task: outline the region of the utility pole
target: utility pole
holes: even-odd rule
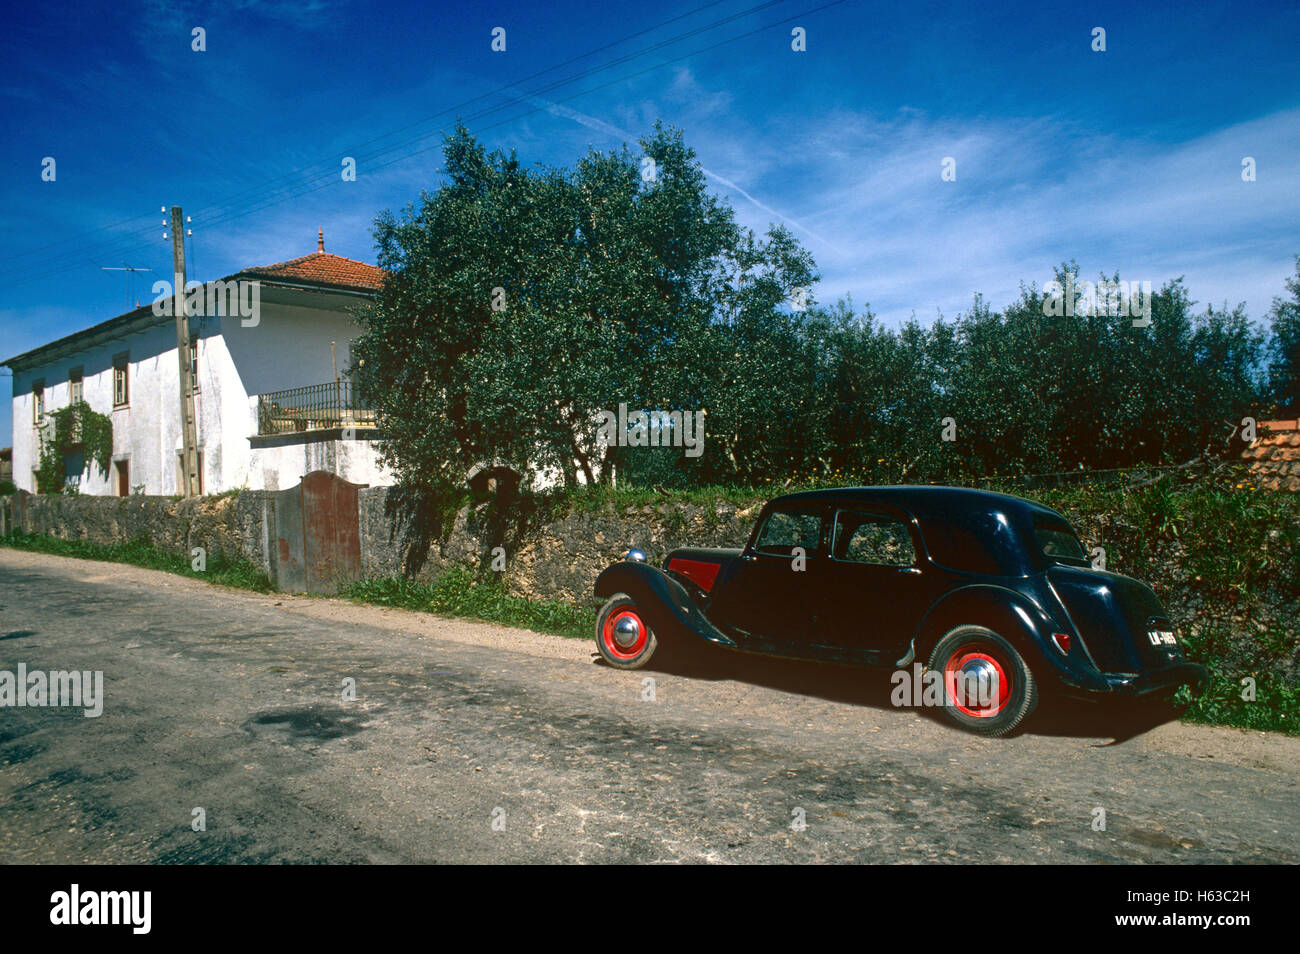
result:
[[[174,289],[173,312],[175,316],[180,376],[180,403],[183,447],[181,459],[181,494],[185,497],[197,496],[200,491],[200,478],[198,466],[197,435],[192,367],[190,359],[190,344],[189,323],[185,300],[186,270],[182,210],[178,205],[170,209],[174,268]]]

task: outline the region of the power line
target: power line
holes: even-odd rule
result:
[[[338,174],[337,170],[332,169],[297,185],[307,185],[308,189],[296,188],[292,181],[282,186],[264,187],[252,192],[248,200],[254,204],[249,207],[237,208],[230,202],[225,202],[200,212],[206,226],[213,225],[235,219],[286,200],[317,191],[322,187],[337,181],[334,177]],[[765,0],[765,1],[738,13],[721,18],[703,26],[694,28],[667,40],[661,41],[642,51],[632,54],[627,54],[609,63],[588,69],[562,80],[557,81],[521,96],[512,98],[502,103],[475,113],[469,118],[472,120],[522,102],[539,94],[580,80],[613,67],[648,54],[664,47],[718,27],[727,23],[774,5],[784,0]],[[11,287],[42,279],[66,269],[71,263],[72,255],[55,256],[55,261],[45,263],[50,267],[20,278],[12,278],[7,275],[1,276]],[[111,247],[114,254],[137,248],[139,240],[151,229],[141,229],[129,236],[123,236]],[[424,140],[428,136],[419,136],[414,139],[410,139],[363,157],[364,162]],[[411,156],[420,154],[436,147],[434,146],[415,150],[409,153],[400,154],[395,161],[400,161]],[[591,52],[598,52],[626,41],[626,37]],[[538,107],[520,114],[515,119],[533,113],[544,107]],[[435,115],[440,116],[460,108],[456,106]],[[393,163],[388,161],[371,167],[382,168]],[[658,26],[647,30],[639,31],[635,36],[659,28]],[[715,44],[698,52],[704,52],[722,44]],[[592,54],[588,53],[570,60],[582,59]],[[554,69],[550,68],[533,75],[541,75]],[[486,94],[475,99],[479,100],[495,94]],[[678,57],[667,62],[675,62],[686,57]],[[413,125],[419,125],[432,120],[427,119]],[[14,270],[13,275],[21,274],[20,270]],[[646,71],[642,70],[632,76],[640,75]],[[286,178],[296,178],[297,172]],[[508,89],[522,81],[503,88]],[[755,30],[740,36],[751,35]],[[495,128],[499,123],[485,128]],[[317,181],[322,185],[311,185]],[[679,15],[672,20],[683,18]],[[666,63],[651,68],[658,68]]]
[[[702,6],[663,21],[651,27],[640,30],[554,65],[538,71],[520,79],[394,130],[369,139],[352,147],[353,151],[430,123],[440,117],[452,114],[468,106],[512,89],[537,78],[646,34],[654,32],[672,23],[695,15],[727,0],[712,0]],[[233,205],[246,197],[253,198],[265,190],[265,184],[230,196],[214,209],[204,209],[205,212],[219,211],[222,205]],[[751,12],[781,0],[770,0],[746,11]],[[278,177],[276,181],[293,179],[297,172]],[[607,64],[599,69],[606,69],[615,64]],[[728,20],[715,21],[715,26]],[[693,35],[688,32],[681,37]],[[382,151],[373,155],[383,155]]]
[[[746,9],[684,32],[666,40],[660,41],[647,48],[635,53],[628,54],[602,65],[589,68],[564,79],[556,81],[520,96],[509,98],[505,102],[475,112],[468,118],[471,121],[523,102],[538,95],[578,81],[653,52],[664,47],[677,43],[780,3],[785,0],[766,0]],[[206,225],[214,225],[236,219],[287,200],[314,192],[337,181],[338,170],[333,168],[308,178],[306,182],[288,182],[284,185],[280,185],[255,190],[250,194],[247,201],[255,204],[238,209],[233,202],[226,202],[200,212],[204,219]],[[359,161],[366,162],[424,141],[429,134],[422,134],[369,154],[363,155]],[[436,143],[432,146],[415,150],[409,153],[400,153],[396,159],[371,165],[371,169],[381,168],[437,147]],[[466,104],[460,104],[412,125],[422,125],[440,116],[449,114]],[[591,51],[598,52],[624,42],[627,38]],[[545,107],[538,107],[520,114],[517,118],[536,112]],[[473,102],[496,94],[492,93],[466,102]],[[552,68],[533,75],[541,75],[554,69]],[[720,44],[716,44],[698,52],[706,51]],[[591,53],[573,59],[583,59]],[[685,57],[679,57],[668,62],[674,62]],[[495,128],[499,123],[484,128]],[[622,82],[622,77],[612,82]],[[643,71],[632,75],[640,75],[647,71]],[[643,29],[640,33],[651,32]],[[290,179],[297,177],[295,173]],[[304,185],[308,188],[298,188]],[[512,88],[508,86],[502,89]]]
[[[538,77],[599,53],[683,19],[689,18],[726,0],[712,0],[702,6],[663,21],[651,27],[637,31],[555,65],[535,72],[519,80],[451,107],[438,113],[361,143],[361,147],[392,137],[483,100],[509,90]],[[267,183],[237,192],[213,206],[201,209],[199,214],[207,219],[221,212],[229,210],[246,201],[256,201],[264,195],[286,188],[291,188],[300,176],[300,169],[272,180],[272,185]],[[7,280],[22,273],[26,265],[13,266],[12,262],[62,244],[69,240],[63,239],[31,251],[19,253],[11,257],[10,264],[0,275],[0,280]],[[79,258],[89,247],[81,245],[71,251],[56,253],[53,263],[61,269],[70,259]],[[124,236],[107,240],[114,243],[113,249],[119,248],[121,242],[135,242],[149,232],[152,228],[139,228]],[[140,220],[145,216],[137,216],[106,226],[85,232],[83,236],[92,235]],[[593,71],[589,70],[574,76],[573,82]],[[772,5],[768,1],[746,12]],[[24,278],[9,284],[24,284],[28,279]],[[52,273],[46,272],[34,276],[39,278]],[[710,29],[723,20],[702,29]],[[383,155],[386,149],[372,155]],[[394,149],[408,143],[399,143]],[[607,69],[615,63],[599,69]],[[89,248],[98,247],[92,243]],[[689,32],[682,37],[694,34]],[[44,265],[52,264],[47,260]]]
[[[502,120],[479,128],[480,132],[499,127],[548,108],[632,79],[764,31],[842,4],[848,0],[831,0],[818,6],[703,47],[545,104],[528,109]],[[307,188],[286,191],[283,187],[263,191],[265,196],[253,195],[253,205],[242,208],[231,208],[212,218],[205,218],[205,226],[212,226],[237,219],[285,201],[315,192],[335,182],[336,169],[307,181]],[[536,97],[538,93],[571,83],[637,57],[626,56],[606,66],[587,70],[575,76],[473,114],[471,120]],[[370,166],[371,171],[389,166],[437,148],[440,144],[434,143]],[[65,269],[66,265],[60,264],[53,269],[7,283],[12,287],[55,274]],[[681,39],[716,27],[717,23],[687,33],[671,41],[662,41],[640,55]],[[770,0],[746,11],[724,19],[729,21],[782,1]],[[376,157],[427,138],[422,136],[375,153]]]
[[[717,48],[771,28],[843,3],[848,0],[832,0],[821,6],[693,51],[670,60],[606,82],[602,84],[554,101],[555,106],[610,86],[629,80],[688,58]],[[235,219],[286,200],[315,192],[333,183],[332,176],[319,184],[295,193],[274,198],[256,207],[231,213],[214,220],[214,224]],[[500,121],[478,128],[480,133],[512,122],[548,108],[551,103],[529,109]],[[371,166],[371,170],[385,167],[439,147],[439,143],[435,143]]]
[[[468,122],[537,97],[540,94],[573,82],[645,54],[663,46],[714,28],[718,25],[773,5],[783,0],[768,0],[753,8],[682,35],[669,41],[664,41],[634,56],[627,56],[597,69],[589,70],[570,78],[530,92],[522,96],[472,114]],[[780,24],[846,1],[835,0],[824,6],[710,45],[625,76],[621,76],[595,87],[556,101],[561,103],[664,67]],[[334,182],[338,172],[331,170],[305,184],[311,187],[295,191],[270,195],[253,207],[231,211],[208,221],[211,225],[228,221],[292,198],[318,191]],[[388,166],[439,147],[438,142],[369,166],[370,171]],[[507,119],[480,128],[481,131],[507,124],[549,107],[545,105],[534,107]],[[401,147],[424,141],[428,136],[420,136],[380,151],[367,158],[376,158]]]

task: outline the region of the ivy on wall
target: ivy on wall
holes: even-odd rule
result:
[[[69,456],[81,453],[84,474],[93,462],[103,475],[108,476],[112,452],[112,422],[109,416],[95,412],[86,402],[82,401],[49,413],[41,431],[40,464],[35,476],[38,492],[44,494],[58,494],[70,490],[75,493],[75,484],[68,482],[65,462]]]

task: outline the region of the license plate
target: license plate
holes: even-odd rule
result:
[[[1167,629],[1152,629],[1148,631],[1148,638],[1153,646],[1162,647],[1177,647],[1177,640],[1174,631]]]

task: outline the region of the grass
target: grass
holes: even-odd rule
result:
[[[1211,669],[1211,683],[1195,696],[1185,687],[1179,690],[1174,701],[1187,707],[1181,716],[1182,721],[1265,731],[1273,731],[1291,735],[1300,735],[1300,690],[1270,679],[1264,674],[1255,675],[1255,699],[1248,701],[1242,698],[1245,687],[1239,677]]]
[[[267,593],[272,590],[271,581],[264,572],[248,561],[227,561],[216,555],[208,557],[204,571],[195,570],[189,558],[162,550],[145,540],[113,544],[99,544],[81,540],[69,540],[46,535],[18,533],[0,537],[0,547],[105,562],[122,563],[181,575],[221,585]]]
[[[1214,621],[1196,634],[1182,637],[1187,658],[1205,665],[1210,674],[1209,684],[1194,694],[1186,688],[1180,689],[1175,701],[1186,708],[1181,717],[1184,721],[1300,735],[1300,687],[1289,685],[1275,674],[1275,664],[1295,651],[1295,635],[1273,627],[1251,641],[1249,655],[1239,664],[1227,662],[1242,657],[1241,648],[1228,646],[1233,637],[1225,623]],[[1245,678],[1253,682],[1254,698],[1242,698],[1246,691]]]
[[[469,571],[462,568],[454,568],[445,572],[432,583],[422,583],[400,578],[369,579],[351,584],[340,591],[340,596],[358,602],[432,612],[440,615],[475,619],[573,638],[591,639],[595,624],[595,611],[564,602],[533,600],[508,594],[501,583],[477,583]]]

